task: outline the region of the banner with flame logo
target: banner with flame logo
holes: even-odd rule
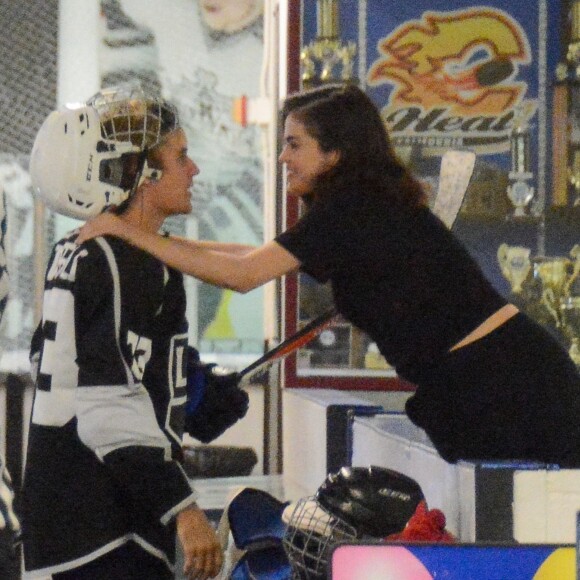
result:
[[[374,11],[375,33],[381,4],[384,32],[377,37],[375,55],[368,43],[368,72],[365,80],[370,90],[376,87],[389,87],[389,92],[381,104],[383,114],[396,146],[417,145],[424,147],[423,154],[456,147],[467,147],[480,154],[491,154],[510,150],[509,137],[516,124],[527,127],[536,122],[540,96],[538,72],[541,22],[540,4],[536,2],[521,3],[503,2],[499,5],[471,6],[465,2],[447,2],[445,10],[433,10],[434,2],[428,0],[386,11],[384,2],[368,2],[368,12]],[[368,27],[369,41],[373,34],[373,27]]]
[[[530,136],[530,169],[534,174],[534,185],[540,199],[546,187],[545,174],[551,139],[549,92],[560,49],[560,12],[563,0],[489,0],[480,4],[467,0],[415,0],[411,2],[396,2],[392,0],[340,0],[340,40],[344,43],[355,42],[357,49],[353,70],[356,80],[379,106],[394,145],[414,159],[438,158],[448,149],[470,149],[506,172],[510,171],[510,138],[516,129],[524,129]],[[305,45],[315,37],[316,13],[314,0],[303,0],[303,41]]]
[[[527,33],[517,20],[501,9],[488,7],[470,7],[442,12],[424,11],[419,18],[404,21],[378,41],[379,56],[369,67],[367,81],[370,87],[388,84],[393,88],[382,110],[396,145],[418,144],[435,149],[466,146],[481,154],[509,149],[509,134],[516,116],[519,123],[529,125],[538,107],[529,77],[523,74],[533,61]]]

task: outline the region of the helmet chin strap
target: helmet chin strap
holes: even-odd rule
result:
[[[138,187],[145,181],[147,180],[155,182],[160,180],[162,175],[162,171],[160,169],[150,168],[146,161],[138,182]]]
[[[139,166],[134,183],[134,185],[130,192],[129,197],[133,196],[141,185],[146,181],[157,181],[161,178],[162,170],[149,167],[147,160],[148,151],[146,150],[140,154]]]
[[[158,169],[152,168],[148,166],[146,158],[146,151],[143,155],[143,160],[140,172],[139,171],[135,180],[135,184],[129,196],[129,200],[133,196],[142,184],[146,182],[157,182],[161,177],[162,171]],[[143,217],[143,205],[145,199],[141,198],[141,220]]]

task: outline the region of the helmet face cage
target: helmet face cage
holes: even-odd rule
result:
[[[325,579],[327,575],[331,548],[338,543],[369,538],[384,538],[394,532],[401,532],[424,496],[419,484],[411,478],[393,470],[375,466],[365,467],[343,467],[338,472],[329,474],[314,496],[301,499],[286,519],[287,527],[283,543],[296,580]]]
[[[339,517],[331,514],[322,507],[315,496],[302,498],[298,501],[290,516],[283,541],[283,545],[292,568],[294,580],[315,580],[327,578],[330,552],[331,548],[339,542],[352,541],[360,537],[355,528]]]
[[[177,129],[179,125],[177,110],[172,104],[160,98],[146,94],[139,84],[129,84],[102,90],[87,101],[87,106],[93,107],[97,111],[100,121],[102,138],[109,143],[131,143],[139,153],[152,149],[162,143],[168,134]]]

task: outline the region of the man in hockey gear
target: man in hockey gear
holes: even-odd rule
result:
[[[77,229],[55,244],[47,269],[42,318],[33,340],[31,357],[37,366],[36,387],[29,437],[23,498],[24,559],[26,577],[49,576],[56,580],[85,578],[174,579],[176,532],[184,552],[184,571],[187,578],[205,579],[217,575],[224,559],[214,529],[195,502],[196,495],[180,463],[186,394],[187,323],[182,275],[116,237],[102,237],[77,245]],[[52,208],[64,214],[85,218],[113,203],[121,220],[157,232],[167,217],[191,212],[190,186],[199,169],[187,154],[187,142],[171,104],[144,93],[138,86],[103,91],[81,107],[51,113],[39,131],[31,156],[31,176],[36,192]]]
[[[200,361],[199,354],[193,347],[188,347],[187,396],[185,423],[185,431],[190,435],[203,443],[208,443],[214,440],[240,419],[244,417],[248,411],[249,401],[248,394],[239,386],[240,378],[239,374],[212,363],[204,363]]]
[[[390,534],[402,531],[419,504],[424,498],[421,488],[413,479],[393,470],[372,466],[368,468],[358,467],[344,467],[336,473],[330,474],[314,496],[304,498],[285,509],[283,516],[287,529],[283,543],[295,577],[301,580],[326,579],[331,546],[341,541],[350,541],[364,539],[383,539]]]

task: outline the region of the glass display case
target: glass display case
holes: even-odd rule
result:
[[[306,0],[289,3],[288,93],[330,82],[356,82],[378,105],[397,152],[424,184],[431,201],[438,184],[441,157],[448,149],[471,150],[477,155],[474,173],[454,230],[498,291],[548,328],[560,339],[573,356],[578,348],[578,336],[580,212],[578,199],[577,152],[578,99],[572,97],[578,93],[578,35],[580,0],[550,2],[538,0],[525,6],[513,1],[490,0],[484,9],[462,0],[443,3],[421,0],[385,11],[385,1]],[[408,390],[414,387],[399,378],[366,334],[337,317],[318,336],[285,361],[285,386],[375,390]],[[286,278],[284,289],[284,336],[288,336],[333,306],[330,288],[302,274]],[[295,224],[302,210],[297,200],[287,199],[285,227]],[[565,264],[560,276],[551,265]],[[414,51],[404,50],[413,39]],[[515,248],[523,248],[526,259]]]

